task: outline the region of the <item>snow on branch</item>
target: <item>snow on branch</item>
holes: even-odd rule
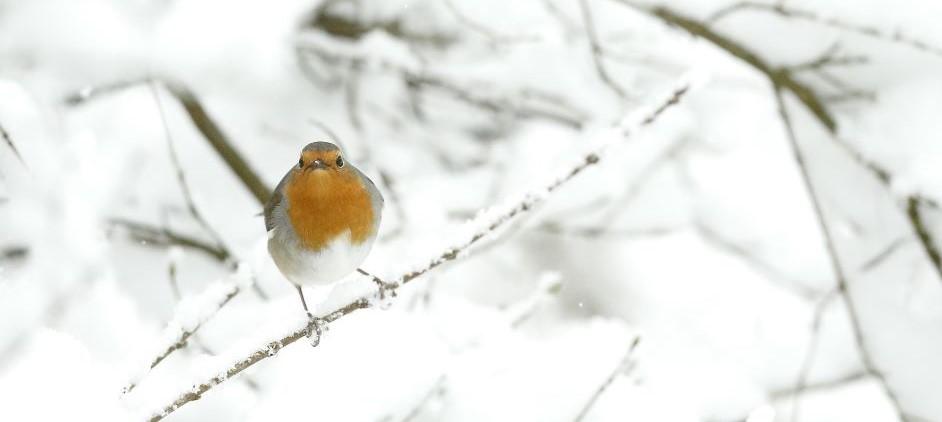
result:
[[[131,381],[124,387],[123,393],[128,393],[132,391],[149,370],[154,368],[175,351],[184,348],[191,336],[220,309],[251,283],[251,279],[243,270],[233,275],[232,280],[217,281],[198,296],[183,299],[178,305],[175,311],[173,320],[169,322],[161,337],[157,351],[147,364],[145,369],[132,377]]]
[[[613,135],[586,153],[576,162],[560,174],[535,189],[516,198],[507,205],[499,206],[483,211],[467,225],[468,231],[458,240],[423,264],[386,281],[380,280],[381,290],[394,291],[403,285],[450,261],[456,260],[482,239],[496,232],[517,216],[526,213],[545,200],[553,193],[586,169],[598,163],[608,147],[633,135],[635,131],[652,123],[669,108],[678,103],[691,87],[690,82],[686,78],[676,84],[667,95],[656,102],[653,107],[643,112],[636,118],[627,119],[615,127]],[[219,370],[214,375],[179,394],[177,398],[152,415],[149,420],[154,422],[162,419],[187,403],[198,400],[211,389],[266,358],[273,357],[283,348],[307,336],[316,324],[330,323],[359,310],[374,307],[380,293],[361,296],[331,311],[319,314],[315,321],[299,320],[297,325],[291,331],[273,336],[244,356],[235,360]]]

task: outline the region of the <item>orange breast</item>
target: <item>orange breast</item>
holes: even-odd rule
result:
[[[288,200],[287,212],[292,225],[305,248],[318,251],[337,236],[349,230],[352,242],[356,244],[361,243],[369,237],[373,228],[374,214],[369,194],[358,177],[351,171],[316,170],[312,171],[299,171],[287,185],[284,193]]]

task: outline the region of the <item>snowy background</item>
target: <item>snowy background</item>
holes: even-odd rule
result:
[[[737,4],[723,0],[646,3],[621,0],[277,0],[0,0],[0,310],[0,418],[7,420],[111,420],[370,421],[942,421],[942,176],[942,33],[937,26],[942,4],[919,1],[789,1]],[[294,292],[267,256],[261,201],[296,159],[304,143],[330,138],[342,145],[347,158],[375,180],[387,199],[380,237],[363,268],[392,282],[480,228],[518,197],[544,199],[457,256],[398,289],[398,296],[334,321],[316,349],[303,337],[176,409],[171,403],[306,322]],[[608,127],[659,101],[691,71],[699,83],[654,123],[602,152],[601,160],[549,194],[544,187],[612,136]],[[351,275],[324,308],[373,288],[362,276]]]

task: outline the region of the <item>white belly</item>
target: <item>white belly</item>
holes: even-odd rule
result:
[[[268,249],[275,263],[281,272],[288,280],[297,285],[308,285],[327,284],[337,281],[355,270],[364,261],[368,254],[375,238],[370,238],[359,244],[352,245],[350,231],[346,231],[332,240],[323,248],[316,252],[302,248],[295,237],[280,233],[275,229],[269,234]]]

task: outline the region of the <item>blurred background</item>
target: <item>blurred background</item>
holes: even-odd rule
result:
[[[338,421],[942,421],[942,177],[942,75],[942,4],[913,1],[814,1],[444,0],[132,0],[0,0],[0,417],[5,420]],[[275,270],[266,251],[261,206],[305,143],[333,139],[387,198],[380,236],[363,268],[392,281],[462,238],[480,211],[546,190],[547,182],[579,161],[621,119],[652,105],[691,71],[701,82],[656,122],[604,152],[603,159],[455,259],[400,288],[397,297],[333,322],[317,348],[302,338],[176,409],[173,401],[304,322],[293,287]],[[363,283],[357,274],[342,283]]]

